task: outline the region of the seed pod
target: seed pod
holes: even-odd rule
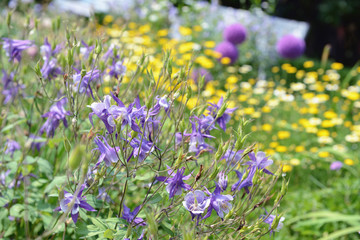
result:
[[[76,170],[79,166],[81,162],[86,154],[86,147],[83,145],[77,145],[71,152],[69,159],[69,166],[72,171]]]

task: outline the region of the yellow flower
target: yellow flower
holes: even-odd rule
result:
[[[295,158],[293,159],[291,159],[290,162],[291,165],[296,166],[300,165],[300,160]]]
[[[192,32],[191,28],[186,27],[182,26],[180,26],[179,29],[180,34],[184,36],[187,36],[192,34]]]
[[[263,151],[267,154],[265,155],[272,155],[276,153],[275,150],[271,149],[266,149]]]
[[[103,91],[105,95],[106,94],[110,94],[111,88],[109,87],[104,87]]]
[[[324,120],[321,124],[322,127],[327,128],[334,127],[335,125],[333,121],[329,120]]]
[[[356,92],[350,91],[349,90],[347,97],[349,99],[353,101],[359,100],[360,98],[360,94]]]
[[[296,78],[299,79],[303,78],[305,74],[305,71],[303,70],[299,70],[296,74]]]
[[[204,44],[205,47],[208,48],[214,48],[216,45],[215,41],[206,41]]]
[[[271,112],[271,108],[267,106],[263,106],[265,107],[262,107],[261,111],[262,109],[262,112],[267,113]]]
[[[285,139],[289,138],[291,134],[290,133],[289,131],[279,131],[278,134],[278,138],[281,139]]]
[[[288,172],[292,171],[292,166],[290,165],[285,164],[284,166],[283,164],[283,170],[282,168],[283,172]]]
[[[310,147],[310,152],[314,153],[318,151],[318,148],[316,147],[312,147],[311,149]]]
[[[209,69],[214,67],[214,64],[212,60],[204,56],[200,56],[196,58],[195,62],[199,64],[204,68]]]
[[[305,69],[306,68],[310,68],[314,66],[314,62],[312,61],[305,61],[303,65]]]
[[[278,142],[272,142],[268,145],[272,148],[276,148],[279,144]]]
[[[301,146],[296,146],[295,151],[296,152],[304,152],[305,151],[305,147],[300,145]]]
[[[270,132],[272,129],[272,125],[268,124],[264,124],[262,127],[262,130],[268,132]]]
[[[193,97],[189,99],[187,103],[187,107],[191,110],[195,107],[198,100],[198,99],[197,97]]]
[[[114,19],[113,16],[109,15],[106,15],[103,20],[104,25],[106,25],[112,22],[113,22]]]
[[[232,60],[228,57],[225,57],[221,58],[220,62],[225,65],[229,64],[231,61]]]
[[[325,129],[322,129],[318,131],[317,136],[320,137],[326,137],[330,136],[330,132],[329,131]]]
[[[257,131],[257,127],[254,125],[252,126],[251,127],[251,131],[253,132]]]
[[[232,75],[230,76],[226,79],[227,84],[228,83],[234,84],[237,83],[238,79],[236,76]]]
[[[157,36],[162,37],[164,37],[168,35],[168,29],[162,29],[157,32]]]
[[[255,111],[255,109],[251,107],[247,107],[249,108],[244,108],[244,113],[248,115],[253,114]]]
[[[151,28],[152,27],[148,24],[147,24],[145,25],[144,25],[140,27],[139,28],[138,30],[139,32],[145,34],[143,33],[147,33],[150,32]]]
[[[337,116],[337,114],[335,112],[331,111],[327,111],[324,113],[324,117],[328,119],[336,118]]]
[[[242,102],[246,101],[248,98],[246,95],[239,95],[238,98],[239,101]]]
[[[286,146],[282,146],[280,145],[276,147],[276,151],[280,153],[286,152],[287,151],[287,147]]]
[[[199,32],[203,31],[202,30],[202,27],[200,25],[196,25],[192,28],[194,28],[194,31]]]
[[[354,161],[351,159],[345,159],[344,162],[345,164],[350,166],[354,165]]]
[[[279,71],[279,67],[275,66],[273,67],[272,68],[272,72],[274,73],[278,73]]]
[[[335,70],[339,70],[343,69],[344,65],[341,63],[335,62],[331,64],[331,68]]]

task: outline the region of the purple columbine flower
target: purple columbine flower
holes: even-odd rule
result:
[[[332,162],[330,166],[330,169],[334,171],[334,170],[338,170],[342,168],[343,164],[343,163],[339,161],[334,161],[336,162]]]
[[[1,172],[0,175],[0,184],[4,186],[6,186],[6,178],[10,173],[12,171],[8,170],[4,172]]]
[[[232,167],[233,166],[236,164],[241,163],[242,157],[243,159],[243,154],[244,150],[240,150],[236,152],[231,150],[227,150],[224,155],[221,159],[225,159],[228,165],[229,163]]]
[[[224,114],[220,117],[216,119],[216,121],[219,125],[221,129],[226,130],[226,124],[230,121],[231,117],[229,114],[233,113],[237,108],[229,108],[225,110]],[[223,101],[223,97],[221,97],[217,104],[212,103],[208,103],[211,105],[208,108],[209,114],[215,118],[217,117],[217,114],[221,107],[222,107]]]
[[[19,62],[21,61],[21,52],[26,49],[32,46],[34,44],[29,40],[15,40],[7,38],[3,38],[3,49],[5,50],[6,54],[9,58],[9,61],[13,61],[15,60]]]
[[[10,154],[11,157],[13,157],[13,155],[16,150],[20,150],[21,148],[20,146],[15,140],[7,139],[5,145],[5,149],[6,149],[4,153],[6,154]]]
[[[272,214],[267,217],[265,217],[269,214],[266,211],[266,215],[262,215],[261,218],[265,220],[262,222],[269,224],[270,236],[275,232],[273,231],[279,231],[283,226],[283,221],[286,219],[283,217],[281,217],[279,222],[278,225],[275,230],[272,230],[271,227],[276,217],[277,216],[273,215]]]
[[[57,64],[57,60],[55,57],[56,54],[59,53],[62,48],[61,45],[57,45],[53,51],[52,48],[50,44],[47,39],[48,38],[45,38],[44,43],[45,44],[40,47],[40,51],[43,56],[44,64],[41,69],[41,72],[44,79],[52,80],[50,79],[55,78],[60,74],[62,74],[62,72],[61,68],[56,66]]]
[[[252,182],[254,175],[256,171],[256,168],[251,168],[246,178],[244,180],[243,177],[244,174],[236,170],[235,171],[239,179],[236,183],[232,185],[231,190],[234,191],[238,190],[238,191],[244,188],[246,193],[249,193],[249,187],[253,185],[253,182]]]
[[[138,217],[135,218],[135,217],[139,211],[141,207],[141,205],[137,207],[131,212],[129,208],[124,204],[123,206],[123,210],[121,218],[127,221],[129,224],[133,222],[136,225],[145,226],[146,224],[144,220],[142,218]]]
[[[95,81],[100,78],[100,72],[98,69],[94,69],[87,72],[84,76],[83,78],[81,75],[81,71],[74,69],[78,72],[77,73],[73,75],[73,91],[81,94],[85,92],[88,94],[92,94],[92,91],[90,85],[91,82]]]
[[[273,175],[273,173],[266,169],[265,168],[273,163],[273,160],[267,158],[265,153],[261,151],[260,151],[255,154],[256,153],[249,153],[248,155],[250,159],[250,161],[246,162],[245,165],[249,165],[250,168],[253,168],[261,170],[267,174],[269,174]]]
[[[138,157],[140,162],[145,160],[145,159],[148,155],[148,154],[152,152],[156,146],[152,146],[154,145],[153,142],[150,141],[139,135],[137,137],[132,139],[130,143],[130,146],[134,149],[132,154],[133,154],[134,157]]]
[[[227,41],[235,45],[240,44],[245,41],[247,35],[247,31],[245,27],[243,25],[236,23],[234,24],[232,24],[226,27],[223,33],[223,38]]]
[[[42,134],[46,132],[47,137],[53,137],[56,129],[59,125],[62,120],[64,125],[67,129],[68,125],[67,123],[66,116],[67,116],[71,115],[69,111],[65,111],[64,106],[68,100],[65,98],[59,101],[55,104],[50,107],[50,111],[41,116],[48,119],[46,121],[40,129],[40,134]]]
[[[90,46],[87,44],[82,40],[81,43],[83,46],[84,47],[80,47],[80,53],[82,54],[84,59],[87,59],[92,51],[96,48],[95,47],[94,45]]]
[[[114,148],[109,145],[105,137],[102,136],[102,138],[103,142],[97,135],[94,140],[95,144],[99,147],[94,149],[95,150],[99,150],[101,154],[100,155],[97,164],[96,162],[96,167],[103,161],[105,162],[106,166],[111,166],[112,163],[116,163],[119,159],[117,153],[119,151],[119,147],[116,147]]]
[[[25,85],[17,84],[14,80],[14,73],[12,72],[8,75],[5,70],[2,70],[3,75],[2,79],[3,87],[2,93],[5,97],[4,104],[6,104],[13,101],[17,96],[20,89],[24,89],[25,87]]]
[[[75,197],[75,202],[70,212],[71,212],[71,216],[74,223],[76,223],[79,215],[79,211],[81,207],[82,208],[88,211],[96,211],[93,207],[86,202],[86,197],[81,196],[83,191],[86,185],[82,185],[80,190],[77,196],[75,196],[72,194],[66,191],[64,191],[64,197],[60,202],[60,206],[54,209],[54,211],[62,211],[65,213],[68,209],[69,205],[73,200]]]
[[[182,189],[187,190],[191,190],[191,186],[185,183],[184,184],[184,180],[188,180],[191,176],[191,174],[184,176],[185,167],[178,169],[176,173],[172,172],[174,171],[168,167],[168,174],[170,175],[169,178],[162,176],[157,177],[157,180],[160,181],[167,183],[166,189],[169,194],[170,199],[176,195],[180,195],[182,193]]]
[[[31,140],[31,146],[30,146],[32,150],[38,149],[36,150],[39,151],[40,151],[41,147],[45,145],[45,142],[40,140],[42,140],[42,138],[36,135],[32,134],[31,133],[29,137]]]
[[[228,183],[228,175],[227,177],[223,171],[222,171],[218,174],[219,182],[218,182],[221,192],[224,192],[226,190]]]
[[[192,127],[192,133],[190,134],[186,134],[185,132],[184,136],[190,136],[189,148],[189,152],[195,152],[197,156],[202,150],[211,150],[212,148],[209,144],[205,143],[205,138],[214,138],[213,136],[206,134],[202,133],[201,131],[201,127],[200,122],[198,127],[197,128],[196,123],[190,120]],[[196,117],[195,120],[197,119]]]
[[[209,115],[207,116],[203,116],[198,120],[200,128],[207,134],[209,135],[211,130],[216,128],[215,125],[215,120],[213,116]]]
[[[299,57],[304,53],[305,49],[305,41],[292,35],[285,35],[277,42],[276,49],[279,55],[284,58],[294,59]]]
[[[234,64],[237,61],[238,57],[238,50],[235,45],[227,41],[225,41],[218,44],[215,49],[215,52],[217,52],[221,54],[221,57],[218,59],[220,60],[226,57],[230,59],[230,64]]]
[[[109,203],[112,202],[113,202],[110,197],[107,193],[105,187],[101,187],[97,190],[99,190],[99,195],[98,193],[97,199],[100,199]]]
[[[126,71],[126,66],[123,65],[123,61],[117,61],[114,59],[110,67],[109,75],[116,78],[120,78],[119,77],[124,75]]]
[[[193,191],[195,192],[189,192],[185,197],[183,203],[184,208],[187,210],[191,213],[192,219],[197,216],[199,218],[204,211],[209,207],[210,203],[210,198],[206,197],[206,196],[203,191],[197,190]]]
[[[203,219],[207,218],[211,216],[212,210],[215,210],[218,216],[222,219],[223,219],[225,214],[229,213],[229,212],[232,208],[232,204],[229,202],[233,200],[233,197],[230,195],[221,195],[221,191],[220,187],[216,182],[216,187],[213,193],[212,194],[206,189],[208,194],[210,195],[210,205],[206,214],[203,218]]]
[[[37,178],[37,176],[31,173],[27,175],[24,176],[21,172],[17,177],[17,181],[16,179],[11,180],[13,181],[11,182],[6,186],[10,189],[14,187],[16,183],[17,187],[19,187],[22,181],[25,181],[25,178],[34,177],[32,178]]]

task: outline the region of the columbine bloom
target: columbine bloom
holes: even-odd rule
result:
[[[216,121],[219,125],[225,132],[226,129],[226,125],[229,121],[231,118],[229,114],[235,111],[238,108],[228,108],[230,109],[226,109],[224,113],[221,117],[217,118]],[[221,107],[223,103],[223,97],[221,97],[221,98],[217,104],[209,103],[210,105],[208,108],[209,114],[215,118],[216,118],[217,114]]]
[[[138,157],[139,159],[139,161],[143,161],[148,155],[150,153],[154,150],[155,147],[152,142],[144,138],[146,137],[138,136],[135,139],[134,137],[130,143],[130,146],[134,149],[133,152],[134,157]]]
[[[41,147],[45,145],[45,142],[40,140],[42,140],[42,138],[36,135],[32,134],[31,133],[29,137],[31,140],[31,146],[30,146],[32,150],[38,149],[36,150],[40,151]]]
[[[99,193],[97,197],[97,199],[100,199],[107,202],[113,202],[110,197],[105,190],[105,188],[104,187],[100,187],[99,189]]]
[[[14,73],[12,72],[8,75],[3,69],[3,78],[2,76],[3,89],[2,93],[5,97],[4,104],[6,104],[14,100],[18,94],[18,93],[20,89],[24,89],[26,87],[23,85],[18,84],[13,80],[14,78]]]
[[[211,146],[209,144],[205,143],[205,138],[215,138],[212,136],[207,134],[203,134],[201,131],[201,127],[200,123],[198,127],[197,127],[195,122],[194,122],[190,120],[192,127],[192,133],[190,134],[184,134],[184,136],[190,136],[189,148],[189,152],[196,152],[196,156],[197,155],[203,150],[211,150]]]
[[[114,77],[117,78],[125,74],[126,70],[126,66],[123,65],[123,61],[117,61],[114,59],[111,66],[110,67],[109,75]]]
[[[184,184],[184,180],[188,180],[191,176],[191,174],[184,176],[185,167],[178,169],[176,173],[172,172],[174,171],[168,167],[168,173],[171,177],[168,178],[164,176],[157,177],[158,182],[159,181],[166,182],[167,184],[166,189],[169,194],[170,199],[176,195],[180,195],[182,193],[182,189],[187,190],[191,190],[191,186],[185,183]]]
[[[136,225],[144,226],[146,225],[145,221],[141,218],[137,217],[135,219],[135,217],[139,211],[141,207],[141,205],[137,207],[131,212],[129,208],[124,204],[123,206],[123,210],[121,218],[127,221],[129,224],[133,222]]]
[[[64,197],[60,202],[60,206],[54,209],[54,211],[62,211],[65,213],[68,209],[69,205],[75,198],[74,203],[74,204],[70,212],[71,212],[71,216],[74,223],[76,223],[79,215],[79,211],[81,207],[82,208],[88,211],[96,211],[93,207],[86,202],[86,197],[81,196],[83,191],[86,185],[82,185],[80,190],[77,196],[75,196],[72,194],[66,191],[64,191]]]
[[[93,150],[99,150],[101,154],[100,155],[97,163],[96,164],[97,167],[103,160],[105,162],[106,166],[111,166],[112,163],[116,163],[119,159],[117,153],[119,151],[119,147],[114,148],[109,145],[105,137],[102,136],[103,140],[103,141],[98,137],[99,136],[95,137],[94,141],[98,147]]]
[[[231,150],[227,150],[223,157],[220,159],[225,159],[228,165],[229,163],[232,167],[233,166],[236,164],[240,163],[243,157],[243,150],[240,150],[236,152]]]
[[[253,185],[253,184],[252,180],[256,171],[256,168],[251,168],[246,178],[244,179],[242,179],[244,174],[236,170],[235,171],[239,180],[234,184],[232,186],[231,190],[233,191],[240,190],[243,188],[244,188],[246,193],[249,193],[249,187]]]
[[[21,61],[21,52],[26,49],[32,46],[33,45],[31,41],[29,40],[15,40],[7,38],[3,38],[3,49],[5,50],[6,54],[9,58],[9,61],[11,61],[15,60],[19,62]]]
[[[41,135],[44,131],[48,137],[53,137],[55,132],[55,130],[59,125],[62,120],[64,125],[67,129],[68,124],[67,123],[66,116],[70,115],[70,111],[65,111],[64,106],[68,100],[65,98],[59,101],[55,104],[50,107],[50,111],[41,116],[44,118],[47,118],[46,122],[45,122],[39,131]]]
[[[185,197],[183,203],[183,205],[187,211],[188,210],[191,214],[193,220],[195,216],[199,216],[209,207],[210,203],[210,199],[207,197],[206,196],[203,191],[197,190],[193,191],[195,192],[189,192]]]
[[[57,60],[54,56],[60,51],[62,47],[59,45],[56,46],[54,50],[52,50],[52,48],[47,39],[48,38],[45,38],[44,43],[45,44],[40,47],[40,50],[43,56],[44,64],[41,69],[41,72],[44,79],[46,79],[50,80],[53,78],[57,77],[57,75],[62,74],[62,72],[61,68],[56,66],[57,62]]]
[[[4,153],[6,154],[10,154],[11,156],[11,158],[16,150],[20,150],[21,147],[20,146],[15,140],[7,139],[5,146],[5,150],[6,149]]]
[[[81,41],[81,43],[83,46],[84,47],[80,47],[80,52],[83,56],[84,59],[87,59],[92,51],[96,48],[95,47],[94,45],[90,46],[83,41]]]
[[[211,216],[212,210],[215,210],[218,216],[223,219],[225,214],[229,213],[229,212],[232,208],[232,204],[229,202],[233,200],[233,197],[230,195],[220,195],[221,191],[220,187],[216,182],[216,187],[213,193],[211,194],[207,189],[207,191],[210,196],[210,205],[206,214],[203,218],[207,218]]]
[[[100,72],[98,69],[94,69],[89,71],[82,77],[80,71],[75,69],[77,72],[77,73],[73,75],[73,91],[78,92],[81,94],[85,92],[88,94],[91,94],[92,92],[90,85],[91,81],[95,81],[100,78]]]
[[[336,162],[332,162],[330,166],[330,169],[333,170],[338,170],[342,168],[343,164],[343,163],[339,161],[334,161]]]
[[[286,219],[283,217],[281,217],[279,222],[278,225],[275,230],[272,229],[271,228],[272,225],[276,217],[277,216],[270,214],[272,215],[269,215],[266,219],[266,217],[268,213],[266,211],[266,215],[262,215],[261,218],[265,220],[262,222],[269,224],[269,229],[271,229],[270,232],[270,235],[272,235],[274,231],[279,231],[283,226],[283,221]]]
[[[218,183],[221,190],[221,192],[225,191],[227,187],[228,181],[228,176],[225,176],[225,174],[222,170],[218,175],[219,181]]]
[[[249,165],[249,167],[261,170],[267,174],[271,174],[272,175],[273,173],[266,169],[265,168],[273,163],[273,160],[269,159],[266,157],[266,153],[260,151],[255,154],[256,153],[249,153],[248,155],[251,161],[249,161],[244,165]]]
[[[200,77],[204,77],[204,84],[208,83],[209,82],[213,79],[213,77],[207,70],[203,68],[201,68],[193,70],[191,75],[192,79],[196,82],[194,83],[198,83],[199,77],[200,75]]]

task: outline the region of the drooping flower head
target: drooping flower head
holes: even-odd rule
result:
[[[212,136],[201,132],[202,129],[198,118],[194,117],[192,118],[198,121],[198,124],[190,119],[190,122],[192,126],[192,133],[190,134],[184,134],[184,136],[190,136],[189,148],[189,152],[195,152],[197,156],[202,150],[204,150],[211,151],[212,147],[208,144],[205,142],[205,138],[215,138]]]
[[[80,190],[77,196],[75,196],[72,194],[66,191],[64,191],[64,197],[60,202],[60,206],[54,209],[54,211],[62,211],[65,213],[68,209],[71,202],[75,199],[74,202],[75,202],[71,210],[70,209],[72,219],[74,223],[76,223],[79,215],[79,211],[81,207],[82,208],[88,211],[96,211],[93,207],[86,202],[86,197],[83,197],[82,194],[85,187],[85,185],[82,185]]]
[[[229,114],[233,113],[237,108],[229,108],[225,110],[224,114],[220,117],[216,119],[216,121],[219,125],[221,129],[226,130],[226,124],[230,121],[231,117]],[[210,106],[208,107],[209,115],[213,116],[215,119],[217,116],[217,114],[223,104],[223,97],[221,97],[217,104],[211,103],[209,103]]]
[[[80,71],[75,69],[77,72],[77,73],[73,75],[73,91],[81,94],[85,92],[88,94],[92,94],[92,90],[90,86],[90,83],[95,81],[99,79],[100,77],[100,72],[98,69],[94,69],[89,71],[82,77]]]
[[[234,191],[238,191],[244,188],[246,193],[249,193],[249,186],[250,188],[253,184],[252,180],[253,180],[254,175],[256,171],[256,168],[251,168],[249,171],[247,176],[243,180],[244,173],[242,173],[236,170],[235,171],[239,180],[236,183],[232,185],[231,190]]]
[[[107,166],[111,166],[112,163],[114,163],[118,162],[119,159],[117,153],[119,151],[119,147],[116,147],[114,148],[109,145],[105,137],[102,136],[102,141],[99,136],[96,136],[94,140],[95,143],[98,147],[93,150],[99,150],[101,154],[100,155],[97,164],[96,162],[96,167],[102,162],[104,161],[106,165]]]
[[[119,77],[124,75],[126,71],[126,66],[123,65],[123,61],[118,60],[113,60],[113,61],[110,67],[109,75],[116,78],[120,78]]]
[[[30,134],[29,138],[31,139],[31,144],[30,146],[32,150],[38,149],[36,150],[39,151],[40,151],[41,147],[45,145],[46,144],[41,137],[38,136],[33,134]]]
[[[3,49],[5,50],[6,54],[9,58],[9,61],[13,61],[15,60],[19,62],[21,61],[21,52],[28,48],[32,46],[34,44],[29,40],[15,40],[7,38],[3,38]]]
[[[224,192],[226,190],[228,183],[228,176],[225,175],[225,172],[221,171],[218,175],[219,182],[218,182],[221,192]]]
[[[62,48],[61,45],[57,45],[54,50],[52,48],[50,44],[47,39],[48,38],[45,38],[44,43],[45,44],[40,47],[40,50],[43,56],[44,63],[41,69],[42,77],[45,79],[52,80],[50,79],[56,78],[59,74],[63,74],[61,68],[57,66],[57,60],[55,57],[56,54],[60,52],[61,48]]]
[[[284,58],[294,59],[299,57],[304,53],[305,49],[305,42],[303,39],[296,37],[292,35],[285,35],[277,42],[276,49],[279,55]]]
[[[138,158],[140,162],[144,161],[148,154],[154,151],[155,146],[152,145],[154,145],[151,141],[146,139],[146,138],[139,135],[138,136],[132,139],[130,143],[130,146],[134,149],[132,154],[133,154],[134,157],[138,157]]]
[[[207,192],[210,196],[210,205],[206,214],[203,218],[207,218],[211,216],[212,210],[215,210],[218,216],[223,219],[226,213],[227,215],[232,208],[232,204],[229,202],[233,200],[233,197],[230,195],[223,195],[222,196],[220,187],[216,182],[216,187],[213,193],[211,194],[207,189]]]
[[[183,205],[187,211],[188,210],[191,214],[193,220],[195,216],[199,216],[209,207],[210,203],[210,198],[206,197],[206,196],[203,191],[197,190],[193,191],[195,192],[189,192],[185,197],[183,203]]]
[[[15,140],[7,139],[5,145],[5,152],[3,153],[8,154],[10,154],[11,158],[16,150],[20,150],[21,148],[19,144]]]
[[[5,104],[9,103],[15,100],[18,95],[20,89],[24,89],[25,87],[25,85],[19,84],[14,81],[14,73],[12,72],[9,74],[7,74],[5,70],[2,70],[3,75],[2,79],[3,87],[2,94],[5,96],[4,103]]]
[[[176,195],[180,195],[182,193],[182,189],[187,190],[191,190],[191,186],[185,183],[184,184],[184,180],[188,180],[191,176],[191,174],[184,176],[185,167],[178,169],[176,173],[171,169],[168,166],[168,174],[170,175],[168,178],[164,176],[157,177],[157,181],[162,181],[167,183],[166,189],[169,194],[170,199]]]
[[[277,226],[275,230],[271,229],[271,227],[276,217],[276,215],[269,214],[271,215],[267,216],[268,214],[266,211],[266,215],[262,215],[261,218],[265,220],[262,222],[269,224],[270,235],[271,235],[275,232],[274,231],[278,232],[283,226],[283,221],[286,219],[283,217],[281,217]]]
[[[221,57],[218,59],[220,60],[224,58],[229,58],[230,60],[230,64],[234,64],[237,61],[238,57],[238,50],[235,45],[227,41],[225,41],[218,44],[215,49],[215,52],[217,52],[221,54]]]
[[[221,159],[225,159],[228,165],[234,166],[236,164],[241,163],[243,156],[244,150],[240,150],[236,152],[231,150],[227,150]]]
[[[226,27],[223,33],[223,38],[227,41],[235,45],[240,44],[245,41],[247,35],[247,31],[245,27],[237,22]]]
[[[68,124],[66,119],[66,115],[67,116],[71,115],[69,111],[65,111],[64,105],[66,104],[67,100],[65,97],[50,107],[50,111],[41,116],[48,119],[46,121],[40,129],[40,134],[42,134],[46,132],[47,137],[53,137],[56,129],[59,125],[61,120],[66,128],[67,128]]]
[[[123,206],[123,210],[121,218],[127,221],[129,224],[133,222],[136,225],[144,226],[146,225],[145,221],[141,218],[139,217],[135,217],[139,211],[141,207],[141,205],[137,207],[131,212],[129,208],[124,204]]]
[[[92,51],[96,48],[95,47],[94,45],[90,46],[83,41],[81,41],[82,47],[80,47],[80,52],[83,56],[84,59],[87,59]]]
[[[245,165],[249,165],[249,168],[253,168],[261,170],[267,174],[271,174],[272,175],[273,173],[266,169],[264,169],[273,163],[273,160],[269,159],[266,157],[266,153],[260,151],[255,154],[256,153],[249,153],[248,155],[250,159],[250,161],[246,162]]]

